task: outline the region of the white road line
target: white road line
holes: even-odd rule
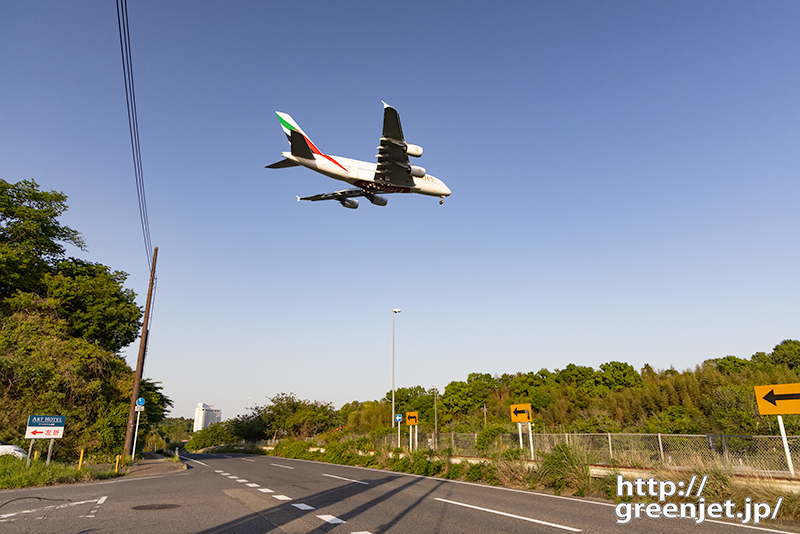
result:
[[[256,483],[247,483],[246,486],[254,488],[256,488],[260,487],[260,485]]]
[[[183,460],[190,461],[197,463],[206,467],[210,467],[209,465],[199,461],[189,458],[181,456],[178,457]]]
[[[228,478],[232,479],[236,479],[240,478],[236,475],[231,475],[229,476],[228,477]]]
[[[256,462],[255,460],[246,458],[241,458],[241,460],[251,462]]]
[[[23,511],[4,514],[0,515],[0,521],[20,514],[28,514],[35,513],[41,510],[59,509],[77,506],[89,503],[97,503],[101,504],[107,499],[107,495],[101,498],[88,500],[66,503],[68,504],[56,505],[52,505],[37,509],[23,510]]]
[[[284,501],[291,500],[291,498],[287,496],[283,495],[273,495],[274,498],[278,500]]]
[[[304,503],[293,503],[292,506],[297,508],[301,510],[314,510],[315,508],[311,506]]]
[[[333,475],[329,474],[324,474],[323,472],[322,476],[338,479],[346,481],[365,485],[369,485],[368,483],[363,481],[350,479]]]
[[[228,476],[231,474],[226,472],[225,472],[221,472],[219,473],[223,476]]]
[[[347,522],[343,520],[331,515],[317,515],[317,517],[330,524],[340,524],[345,523]]]
[[[221,473],[224,471],[222,470],[215,470],[216,473]]]
[[[270,489],[266,488],[259,488],[258,491],[265,493],[274,493],[274,491]]]
[[[359,531],[355,532],[350,533],[352,534],[372,534],[371,532],[367,531]]]
[[[292,467],[284,465],[272,463],[271,465],[287,469],[294,469],[294,467]]]
[[[539,524],[574,532],[581,532],[581,529],[566,526],[525,517],[490,509],[471,505],[439,498],[435,498],[435,500],[468,508],[495,514]]]
[[[98,512],[100,506],[106,501],[107,497],[108,496],[103,496],[98,500],[96,504],[86,517],[89,517],[94,518],[96,513]]]
[[[248,481],[249,480],[241,479],[236,479],[236,482],[243,483],[247,483]]]

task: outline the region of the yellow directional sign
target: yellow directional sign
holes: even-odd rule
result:
[[[758,408],[761,415],[769,415],[800,414],[800,383],[773,385],[754,386],[755,394]]]
[[[406,425],[418,425],[418,412],[414,411],[416,412],[407,412],[406,415]]]
[[[516,404],[510,406],[511,412],[511,416],[512,422],[532,422],[532,413],[531,404]]]

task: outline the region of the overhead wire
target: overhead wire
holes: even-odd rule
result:
[[[128,17],[127,0],[116,0],[119,34],[125,84],[129,126],[138,201],[144,243],[149,269],[152,262],[153,249],[151,241],[145,189],[142,166],[134,83]]]

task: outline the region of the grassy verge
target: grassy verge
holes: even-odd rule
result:
[[[46,466],[44,461],[38,460],[32,462],[30,467],[26,467],[26,462],[10,456],[0,456],[0,489],[21,488],[106,479],[116,476],[114,469],[98,471],[84,468],[79,470],[75,467],[55,462],[51,462],[50,466]]]
[[[325,444],[324,452],[311,442],[284,440],[269,453],[276,456],[350,465],[355,465],[486,484],[548,491],[560,495],[601,498],[613,501],[653,501],[652,497],[621,498],[617,496],[617,476],[613,474],[600,479],[591,477],[589,468],[592,458],[585,452],[566,444],[555,447],[535,468],[523,459],[522,450],[510,449],[477,463],[466,462],[452,463],[452,450],[422,451],[400,455],[401,449],[391,450],[375,445],[371,440],[362,439]],[[776,503],[782,497],[782,504],[776,521],[769,524],[796,527],[800,517],[800,496],[774,488],[766,479],[735,480],[731,474],[708,466],[698,466],[696,473],[651,470],[650,476],[657,480],[688,480],[693,473],[699,479],[708,474],[708,482],[703,493],[706,502],[724,502],[729,499],[741,507],[747,497],[756,502]],[[692,500],[675,496],[668,499],[675,502]]]

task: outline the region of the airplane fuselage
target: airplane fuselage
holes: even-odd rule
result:
[[[413,186],[393,184],[389,181],[375,180],[377,164],[338,156],[313,154],[314,158],[310,159],[296,156],[289,152],[282,152],[283,157],[305,167],[320,173],[331,178],[343,181],[362,189],[372,192],[395,193],[413,193],[439,197],[449,196],[452,192],[442,181],[429,174],[419,177],[413,177]]]

